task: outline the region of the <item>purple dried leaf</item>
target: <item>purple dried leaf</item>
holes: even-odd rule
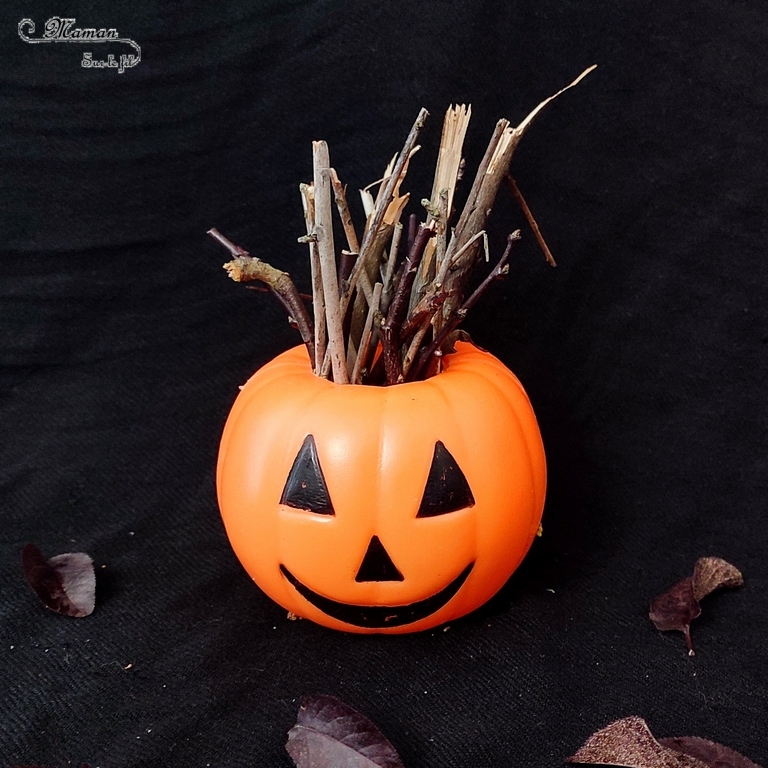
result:
[[[695,599],[699,601],[712,592],[720,588],[741,586],[744,582],[741,572],[733,565],[718,557],[703,557],[698,559],[695,565],[693,577],[693,590]]]
[[[650,605],[649,617],[659,631],[667,631],[676,630],[684,633],[689,654],[694,655],[694,651],[690,631],[690,622],[701,614],[701,608],[694,595],[693,584],[693,579],[689,577],[682,580],[653,600]]]
[[[673,737],[660,739],[660,744],[666,748],[694,757],[712,768],[760,768],[760,766],[729,747],[698,737]]]
[[[701,557],[695,564],[693,576],[682,580],[653,600],[650,606],[649,618],[660,631],[676,630],[684,633],[690,656],[694,654],[690,631],[690,622],[701,614],[700,600],[715,590],[724,587],[735,587],[743,584],[743,577],[739,570],[723,559],[716,557]]]
[[[374,724],[363,715],[334,697],[326,695],[316,695],[304,699],[298,714],[297,723],[288,733],[286,748],[298,768],[404,768],[394,747]]]
[[[95,605],[95,575],[92,558],[84,553],[65,553],[47,560],[35,544],[27,544],[21,554],[22,566],[26,579],[41,601],[50,609],[61,614],[81,618],[93,613]]]
[[[571,763],[602,764],[632,768],[705,768],[706,764],[691,756],[663,747],[653,736],[645,721],[640,716],[630,716],[614,722],[592,735],[574,755],[565,760]]]

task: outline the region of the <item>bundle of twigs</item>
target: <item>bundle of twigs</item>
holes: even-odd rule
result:
[[[411,158],[419,148],[415,143],[429,113],[422,108],[399,154],[392,160],[379,183],[375,200],[368,188],[361,192],[366,219],[361,240],[353,223],[344,188],[330,162],[326,142],[313,142],[314,182],[300,185],[307,234],[298,239],[308,244],[312,279],[312,315],[289,274],[255,257],[213,229],[208,233],[228,249],[234,258],[224,266],[233,281],[261,281],[277,296],[303,337],[314,373],[340,383],[392,385],[425,378],[439,371],[442,354],[450,350],[458,334],[457,327],[494,280],[506,274],[508,257],[520,231],[510,234],[505,252],[491,272],[469,296],[465,296],[472,267],[489,251],[485,225],[502,181],[506,182],[525,215],[549,263],[555,264],[533,217],[508,170],[517,143],[543,107],[592,71],[593,65],[568,86],[539,104],[516,128],[503,118],[497,124],[458,219],[452,227],[456,186],[464,172],[462,149],[471,109],[463,105],[447,109],[431,196],[421,201],[426,213],[424,220],[412,214],[406,227],[400,222],[410,194],[400,192]],[[337,257],[333,229],[334,206],[342,223],[346,244]]]

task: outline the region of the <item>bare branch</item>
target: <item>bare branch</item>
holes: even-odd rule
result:
[[[207,233],[225,247],[234,258],[224,266],[230,278],[237,282],[245,282],[257,280],[267,285],[288,312],[289,319],[294,321],[307,348],[313,368],[315,360],[314,337],[312,323],[307,310],[289,274],[276,268],[265,262],[252,256],[244,249],[234,244],[214,228]]]

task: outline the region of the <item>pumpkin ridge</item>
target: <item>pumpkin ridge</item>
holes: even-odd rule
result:
[[[532,448],[528,430],[520,417],[518,404],[514,402],[509,392],[504,389],[494,378],[484,376],[480,371],[466,370],[466,375],[482,379],[486,384],[497,392],[501,400],[506,404],[513,423],[516,425],[519,439],[523,441],[526,465],[530,479],[531,488],[535,495],[534,508],[529,525],[529,547],[532,542],[539,525],[543,511],[543,497],[540,501],[536,490],[538,486],[537,479],[538,474],[532,458]],[[506,378],[512,378],[519,382],[516,376],[504,365],[500,364]],[[529,410],[533,413],[528,397],[521,385],[519,385]]]

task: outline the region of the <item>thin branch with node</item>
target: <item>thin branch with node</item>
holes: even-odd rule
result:
[[[313,367],[315,374],[320,375],[320,367],[325,356],[327,339],[327,332],[325,319],[326,313],[321,271],[315,231],[315,215],[314,184],[300,184],[299,187],[301,195],[307,233],[306,238],[309,249],[313,302],[315,359]]]
[[[223,266],[231,279],[237,282],[259,281],[267,285],[287,311],[290,319],[294,321],[307,348],[312,366],[315,366],[315,358],[314,336],[311,319],[296,287],[288,273],[280,270],[261,260],[252,256],[243,248],[233,243],[213,227],[207,233],[226,248],[234,258]]]

